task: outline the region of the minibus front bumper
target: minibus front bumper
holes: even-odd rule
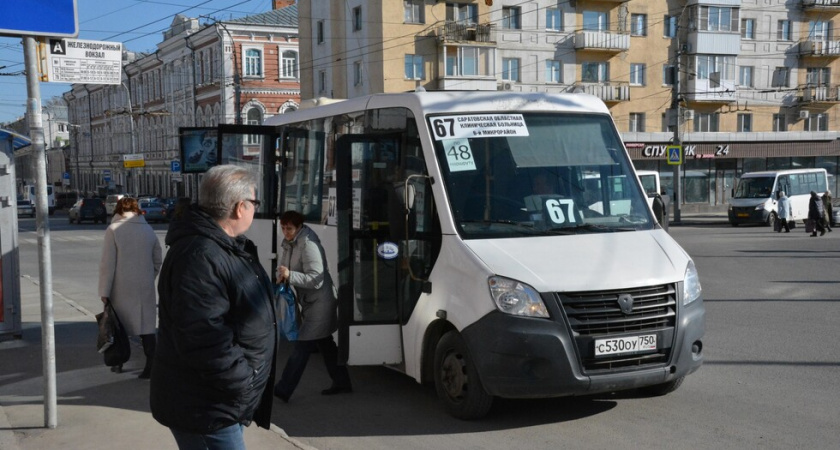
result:
[[[490,313],[462,331],[485,390],[491,395],[508,398],[536,398],[583,395],[632,389],[662,384],[687,375],[699,369],[703,361],[702,342],[705,326],[703,300],[698,300],[686,307],[682,307],[674,328],[657,332],[661,347],[669,346],[666,360],[648,365],[624,366],[616,368],[585,369],[581,354],[594,346],[594,339],[587,342],[579,336],[573,337],[565,321],[517,317],[498,312]]]
[[[731,207],[728,211],[728,219],[731,224],[758,224],[767,223],[770,213],[769,211],[763,208],[761,209],[756,209],[756,206],[750,206],[748,207]]]

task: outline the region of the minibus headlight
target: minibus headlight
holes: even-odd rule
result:
[[[701,292],[702,290],[697,271],[693,261],[689,261],[685,274],[683,286],[684,286],[683,301],[683,305],[687,305],[700,298]]]
[[[755,207],[755,210],[760,211],[765,209],[765,205],[763,202]]]
[[[502,312],[513,315],[532,317],[541,317],[548,318],[549,315],[543,302],[536,290],[524,283],[514,280],[498,276],[492,276],[488,280],[491,295],[498,309]]]

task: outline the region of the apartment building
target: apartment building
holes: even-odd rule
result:
[[[421,87],[428,90],[507,90],[529,92],[583,92],[598,96],[608,105],[637,168],[661,171],[665,187],[672,192],[674,170],[666,161],[665,147],[678,139],[687,153],[681,169],[683,210],[723,210],[737,176],[746,171],[800,167],[823,167],[836,176],[840,153],[838,126],[840,40],[834,38],[833,21],[840,12],[840,0],[680,0],[568,0],[366,1],[299,0],[303,98],[346,98],[381,92],[401,92]]]
[[[179,127],[214,127],[221,123],[261,124],[264,118],[294,110],[300,106],[300,60],[298,52],[298,12],[293,0],[274,0],[274,10],[242,18],[223,21],[175,16],[154,53],[124,52],[123,83],[119,85],[75,85],[63,96],[68,104],[74,150],[69,165],[73,174],[72,187],[84,193],[124,192],[197,197],[198,178],[197,174],[183,174],[175,170],[180,157]],[[125,154],[143,162],[143,167],[125,167]]]

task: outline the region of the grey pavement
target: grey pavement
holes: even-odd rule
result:
[[[168,429],[154,420],[149,409],[149,382],[137,378],[145,359],[139,342],[132,342],[132,356],[121,374],[111,372],[95,349],[97,326],[93,312],[58,294],[53,294],[57,400],[57,426],[51,429],[46,427],[44,397],[40,288],[33,279],[21,277],[22,338],[0,342],[0,450],[37,449],[177,449],[176,444]],[[268,431],[253,424],[245,430],[244,436],[248,449],[312,449],[307,445],[296,441],[275,425]]]

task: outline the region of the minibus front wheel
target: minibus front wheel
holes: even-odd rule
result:
[[[492,405],[493,397],[486,392],[479,378],[477,370],[464,341],[456,331],[448,331],[439,341],[435,352],[434,377],[435,385],[438,396],[443,402],[448,412],[455,417],[467,420],[481,418],[488,413]]]

